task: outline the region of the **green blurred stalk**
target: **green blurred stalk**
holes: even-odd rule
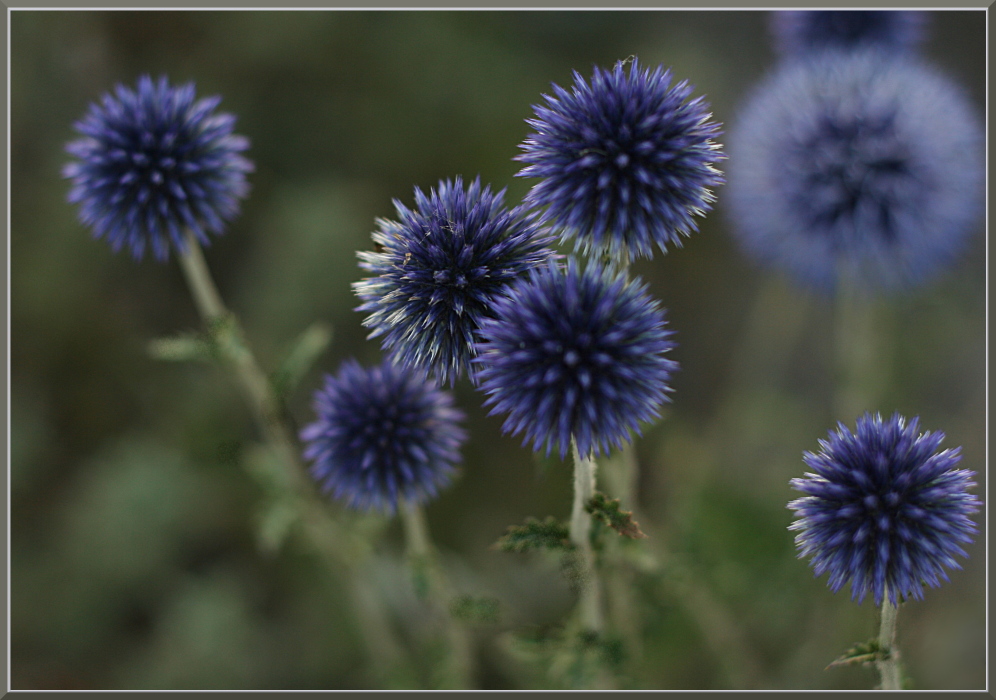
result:
[[[443,625],[448,648],[440,679],[444,686],[452,686],[457,689],[471,689],[474,672],[474,658],[471,638],[465,626],[453,616],[451,608],[456,595],[438,559],[438,554],[431,540],[423,509],[418,504],[405,501],[400,507],[406,542],[416,581],[416,593],[422,593],[437,607],[437,614]]]
[[[180,266],[199,312],[221,357],[231,368],[253,412],[266,444],[277,459],[265,463],[274,473],[266,474],[250,470],[265,488],[282,490],[282,502],[294,504],[305,535],[325,562],[338,574],[344,568],[351,580],[347,586],[353,598],[353,606],[371,662],[378,666],[382,676],[393,672],[389,667],[401,657],[400,645],[395,641],[382,603],[370,596],[363,586],[357,585],[355,571],[358,564],[369,555],[369,545],[334,520],[316,494],[299,459],[297,444],[284,418],[281,405],[274,388],[249,348],[238,320],[225,306],[212,278],[198,241],[189,230],[184,233],[188,251],[178,256]]]
[[[888,364],[882,361],[885,349],[885,336],[880,325],[885,321],[874,300],[867,292],[862,291],[856,282],[849,275],[842,273],[839,277],[839,286],[835,300],[834,336],[835,366],[834,403],[833,408],[836,419],[849,424],[867,411],[874,412],[875,406],[887,385],[889,377]]]

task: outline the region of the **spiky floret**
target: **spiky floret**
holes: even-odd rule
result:
[[[360,267],[374,275],[353,284],[354,291],[364,303],[356,309],[369,314],[363,323],[372,330],[369,337],[381,336],[383,348],[403,363],[436,374],[442,382],[452,384],[468,368],[473,352],[474,334],[496,301],[519,276],[553,256],[552,239],[537,226],[533,216],[520,206],[509,210],[503,203],[505,189],[495,194],[477,178],[465,189],[461,178],[443,181],[427,195],[415,187],[415,210],[409,209],[395,199],[398,220],[378,219],[379,229],[371,235],[378,248],[377,252],[359,252]]]
[[[528,164],[517,175],[542,178],[527,195],[525,202],[541,210],[541,217],[561,230],[563,240],[574,239],[575,250],[607,255],[624,262],[643,257],[652,257],[655,245],[664,253],[669,244],[681,246],[683,237],[698,229],[693,217],[705,214],[715,199],[711,189],[724,181],[715,164],[724,158],[719,144],[713,141],[721,132],[702,97],[691,98],[693,88],[685,81],[672,85],[672,72],[659,66],[652,71],[640,68],[634,57],[627,73],[622,60],[610,71],[595,67],[590,84],[576,71],[571,92],[553,84],[553,97],[544,95],[547,104],[534,106],[535,118],[526,120],[536,131],[520,145],[523,151],[515,159]]]
[[[865,46],[875,46],[889,50],[909,50],[922,41],[928,19],[927,13],[919,11],[881,10],[785,10],[771,12],[770,24],[777,51],[791,58],[805,53],[834,47],[848,49]]]
[[[869,290],[898,291],[923,283],[956,259],[979,221],[983,203],[984,167],[983,135],[972,106],[959,87],[931,67],[910,56],[868,49],[826,51],[783,63],[753,94],[730,129],[728,183],[724,200],[732,227],[745,251],[764,263],[785,269],[806,286],[832,293],[842,275]]]
[[[467,437],[460,424],[465,415],[454,407],[452,395],[442,390],[429,378],[388,361],[376,367],[365,369],[354,360],[345,361],[336,376],[327,375],[323,387],[315,392],[313,402],[317,419],[300,432],[305,444],[304,457],[311,462],[311,473],[325,491],[353,508],[394,513],[399,500],[420,503],[435,497],[439,489],[448,485],[460,459],[459,449]]]
[[[582,269],[571,259],[563,271],[554,262],[530,272],[528,278],[517,284],[510,295],[496,302],[493,316],[482,324],[477,358],[479,386],[488,396],[484,404],[491,407],[491,414],[508,414],[503,430],[519,435],[537,451],[545,444],[548,455],[555,448],[562,459],[575,439],[581,455],[607,453],[611,446],[621,447],[642,424],[657,417],[671,390],[668,382],[678,363],[663,356],[675,346],[665,325],[664,310],[647,293],[644,285],[595,262]]]
[[[115,252],[127,246],[136,260],[141,260],[148,247],[159,261],[168,259],[171,242],[179,253],[187,250],[182,231],[187,228],[204,244],[210,243],[206,231],[221,235],[227,222],[239,212],[239,199],[248,195],[247,173],[253,171],[253,164],[240,154],[250,146],[246,138],[233,134],[235,116],[214,112],[221,99],[216,96],[195,101],[194,83],[172,88],[164,75],[155,84],[149,76],[142,76],[135,91],[118,84],[113,94],[105,94],[101,102],[91,104],[87,115],[73,126],[84,137],[68,143],[65,150],[78,159],[63,166],[63,176],[73,180],[68,201],[79,204],[80,222],[92,228],[96,238],[106,238]]]
[[[944,568],[960,568],[953,555],[967,556],[960,544],[971,542],[977,529],[969,517],[982,503],[967,490],[975,485],[972,471],[955,468],[961,458],[960,448],[937,451],[945,435],[940,432],[918,434],[918,417],[908,422],[897,413],[888,420],[866,414],[857,420],[854,434],[843,424],[825,440],[820,440],[820,453],[804,452],[804,461],[814,472],[790,481],[793,488],[807,495],[788,503],[798,518],[788,529],[799,531],[795,539],[800,557],[810,557],[816,576],[829,572],[828,584],[834,593],[850,581],[852,597],[860,602],[869,592],[880,606],[886,594],[894,606],[901,596],[922,599],[924,582],[935,588],[948,578]]]

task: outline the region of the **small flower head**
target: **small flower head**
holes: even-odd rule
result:
[[[378,367],[365,369],[354,360],[345,362],[336,376],[326,376],[324,386],[314,394],[314,404],[317,420],[300,431],[305,444],[304,457],[311,462],[311,473],[325,491],[356,509],[394,512],[400,499],[413,503],[420,503],[436,496],[439,489],[448,484],[460,458],[459,450],[467,435],[459,424],[465,416],[453,406],[453,398],[421,373],[410,371],[388,360]]]
[[[832,292],[841,274],[867,289],[896,290],[920,284],[955,259],[976,225],[982,208],[984,175],[982,132],[971,105],[955,84],[914,58],[873,50],[829,51],[783,64],[752,96],[729,134],[730,160],[726,201],[732,227],[745,250],[761,261],[787,270],[806,286]]]
[[[771,28],[776,47],[784,56],[796,56],[828,48],[838,48],[849,49],[873,45],[886,50],[908,50],[917,45],[923,38],[927,17],[926,13],[918,11],[876,10],[825,10],[819,11],[797,10],[771,12]]]
[[[494,195],[489,187],[482,188],[478,177],[466,190],[460,177],[452,181],[443,181],[427,196],[416,187],[414,211],[395,200],[399,220],[378,219],[379,228],[372,237],[379,250],[359,253],[360,267],[374,275],[353,284],[354,291],[364,303],[356,310],[369,313],[363,324],[373,329],[369,337],[381,336],[383,348],[404,364],[437,374],[441,382],[453,384],[460,374],[469,369],[476,329],[496,301],[516,278],[555,255],[548,246],[554,241],[536,225],[533,217],[520,207],[509,210],[503,205],[504,189]]]
[[[532,272],[509,296],[496,302],[494,317],[482,323],[478,356],[480,388],[488,395],[485,404],[492,407],[491,413],[507,413],[504,431],[519,434],[537,451],[545,444],[547,453],[555,448],[563,459],[574,438],[581,454],[608,453],[611,444],[619,448],[642,423],[657,417],[671,390],[668,382],[678,363],[663,356],[675,346],[665,325],[664,312],[647,294],[644,286],[595,263],[582,270],[571,260],[564,271],[552,263]]]
[[[575,71],[572,92],[553,84],[554,97],[544,95],[547,105],[534,106],[536,118],[526,121],[537,131],[520,145],[524,152],[515,159],[528,164],[517,175],[542,178],[525,197],[530,206],[542,208],[543,220],[561,228],[563,240],[575,239],[575,250],[608,255],[619,262],[652,256],[655,244],[665,253],[667,244],[682,245],[682,237],[697,229],[693,216],[705,214],[715,199],[710,189],[723,182],[721,174],[713,165],[724,157],[713,139],[721,133],[701,96],[691,100],[692,88],[686,81],[671,85],[672,73],[659,66],[654,71],[641,70],[634,58],[627,73],[621,61],[610,71],[595,67],[590,84]]]
[[[213,112],[221,97],[212,97],[195,101],[194,83],[172,88],[164,76],[157,82],[143,75],[135,92],[119,84],[113,94],[105,94],[101,102],[91,104],[87,115],[73,126],[83,137],[66,145],[67,152],[78,159],[65,165],[62,174],[73,182],[68,201],[79,204],[79,220],[93,229],[96,238],[106,238],[115,252],[126,246],[136,260],[141,260],[148,247],[159,261],[167,260],[171,242],[178,252],[186,252],[183,230],[188,227],[203,244],[209,242],[205,231],[222,234],[225,223],[239,212],[239,200],[248,194],[246,175],[254,165],[240,154],[248,148],[248,139],[232,133],[235,121],[232,115]]]
[[[823,441],[819,454],[804,452],[804,463],[816,472],[790,482],[793,488],[807,495],[788,504],[799,518],[789,528],[800,532],[795,539],[801,557],[810,556],[817,576],[829,571],[829,587],[835,593],[850,580],[852,599],[862,600],[871,591],[876,606],[881,604],[886,593],[894,606],[901,596],[923,599],[923,582],[935,587],[948,578],[944,568],[960,568],[953,555],[967,556],[959,544],[971,542],[977,530],[968,515],[977,511],[980,501],[967,490],[975,485],[972,471],[955,468],[961,457],[959,448],[936,451],[945,436],[941,432],[918,434],[918,418],[908,422],[897,413],[889,421],[868,414],[858,419],[855,434],[842,424]]]

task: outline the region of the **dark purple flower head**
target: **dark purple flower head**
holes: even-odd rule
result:
[[[519,206],[509,211],[503,204],[505,189],[493,195],[489,186],[482,188],[478,177],[465,191],[461,177],[443,182],[427,196],[416,187],[414,211],[395,200],[399,221],[378,219],[379,228],[372,236],[379,251],[358,253],[361,268],[375,275],[352,284],[355,292],[364,303],[356,310],[369,313],[363,324],[373,329],[369,337],[382,336],[382,347],[403,363],[436,374],[442,383],[452,383],[469,367],[476,330],[495,302],[515,279],[555,255],[549,246],[554,240],[535,225],[535,218]]]
[[[983,201],[984,167],[983,135],[971,104],[957,86],[915,58],[873,50],[830,51],[785,63],[752,95],[730,132],[728,183],[725,200],[732,227],[746,251],[762,261],[785,269],[807,286],[832,292],[841,274],[867,289],[896,290],[922,283],[955,259],[979,221]]]
[[[898,413],[886,422],[878,415],[865,414],[857,423],[853,434],[842,424],[821,443],[819,454],[804,452],[804,463],[815,472],[790,482],[793,488],[807,495],[788,504],[799,518],[789,528],[800,532],[795,539],[801,557],[809,556],[817,577],[829,571],[829,587],[835,593],[850,580],[852,598],[861,602],[870,591],[877,606],[887,593],[893,606],[900,596],[922,599],[924,582],[935,588],[948,578],[944,568],[960,568],[953,555],[967,556],[959,544],[971,542],[976,527],[969,517],[982,503],[967,490],[975,485],[972,471],[955,468],[961,457],[960,448],[937,451],[944,437],[941,432],[918,434],[918,418],[908,423]]]
[[[594,262],[582,270],[570,259],[565,272],[553,262],[532,272],[508,296],[495,302],[494,317],[482,323],[478,348],[479,382],[491,412],[508,414],[503,430],[523,436],[536,452],[545,444],[547,453],[555,448],[563,459],[575,438],[580,454],[607,453],[612,445],[620,448],[640,423],[656,418],[671,389],[667,382],[678,364],[663,355],[675,346],[665,325],[664,310],[646,294],[645,286]]]
[[[246,138],[233,134],[235,116],[213,112],[221,97],[212,97],[195,101],[194,83],[172,88],[164,75],[156,84],[145,75],[138,81],[137,92],[118,84],[113,94],[105,94],[100,104],[92,103],[86,116],[73,126],[84,137],[69,143],[65,149],[79,160],[64,165],[63,175],[73,181],[68,201],[79,204],[80,221],[93,229],[96,238],[105,237],[115,252],[127,245],[136,261],[142,259],[147,247],[160,262],[169,258],[170,241],[180,253],[186,250],[182,229],[189,228],[203,244],[209,243],[206,231],[222,234],[225,223],[239,213],[239,200],[248,194],[246,175],[254,165],[240,154],[250,146]]]
[[[634,58],[627,73],[621,61],[610,71],[595,67],[590,85],[575,71],[572,92],[553,84],[554,97],[544,95],[547,105],[534,105],[536,117],[527,121],[537,132],[525,140],[516,159],[528,164],[517,175],[542,178],[526,196],[526,204],[543,209],[542,218],[561,229],[563,240],[575,239],[575,250],[608,255],[623,262],[652,256],[655,244],[665,253],[667,244],[682,245],[682,238],[698,228],[692,217],[708,211],[715,198],[709,189],[723,183],[721,174],[713,165],[724,157],[713,139],[721,133],[701,96],[691,100],[692,87],[685,81],[671,86],[672,73],[659,66],[653,71],[641,70]]]
[[[300,431],[305,444],[304,457],[312,462],[311,473],[324,490],[353,508],[394,513],[399,499],[419,504],[436,496],[439,488],[447,486],[460,458],[459,450],[467,435],[459,424],[465,416],[453,406],[453,398],[420,372],[413,372],[388,360],[378,367],[364,369],[353,359],[343,364],[336,376],[326,376],[324,386],[313,395],[317,420]]]
[[[848,49],[871,45],[890,50],[908,50],[922,41],[928,14],[919,11],[875,10],[838,10],[830,11],[788,10],[771,12],[771,28],[776,47],[781,54],[791,57],[828,48],[839,48]]]

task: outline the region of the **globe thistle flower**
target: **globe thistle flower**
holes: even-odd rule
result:
[[[318,419],[300,431],[301,438],[306,444],[303,456],[312,463],[310,471],[325,492],[357,509],[395,512],[399,498],[412,503],[421,503],[436,496],[439,489],[447,485],[460,459],[459,449],[467,436],[459,424],[465,416],[453,404],[453,397],[420,373],[410,371],[390,361],[366,370],[353,359],[343,364],[336,376],[327,375],[323,387],[315,392],[313,403]]]
[[[954,468],[961,458],[960,447],[936,452],[945,435],[939,432],[918,434],[918,418],[908,422],[897,413],[889,420],[867,414],[857,420],[855,434],[842,424],[823,441],[819,454],[804,452],[804,463],[816,472],[790,481],[793,488],[807,495],[788,504],[799,518],[789,528],[800,532],[795,539],[801,557],[810,556],[817,576],[829,571],[829,586],[835,594],[849,580],[853,598],[861,602],[870,591],[878,607],[887,593],[894,607],[900,596],[922,599],[924,581],[935,588],[948,577],[943,568],[960,568],[952,555],[967,556],[958,543],[969,543],[977,529],[969,517],[982,503],[967,490],[975,485],[972,471]]]
[[[724,182],[714,164],[723,158],[720,145],[712,140],[722,132],[701,97],[691,99],[692,89],[686,80],[671,86],[672,72],[659,66],[652,71],[641,70],[634,58],[627,73],[621,61],[610,72],[596,67],[590,85],[575,71],[572,92],[553,84],[554,97],[544,95],[547,105],[534,106],[536,118],[526,121],[537,131],[520,145],[523,151],[515,159],[528,164],[516,175],[543,179],[530,190],[525,200],[530,206],[543,208],[542,219],[562,229],[562,240],[574,239],[576,251],[605,254],[627,263],[641,257],[652,257],[655,243],[664,253],[668,244],[682,246],[682,237],[697,229],[693,216],[705,214],[715,198],[710,189]]]
[[[239,200],[249,192],[245,174],[254,170],[251,162],[239,154],[248,148],[248,139],[232,133],[235,121],[232,115],[213,112],[221,98],[216,96],[195,101],[194,83],[172,88],[164,75],[155,84],[149,76],[142,76],[135,92],[119,84],[113,94],[105,94],[100,104],[92,103],[86,116],[73,127],[84,137],[68,143],[65,150],[79,160],[64,165],[63,176],[72,180],[69,201],[78,204],[81,223],[92,228],[96,238],[106,238],[115,252],[127,245],[136,261],[142,259],[148,246],[159,261],[168,259],[170,242],[182,253],[186,250],[182,229],[187,228],[205,245],[209,242],[205,231],[222,234],[225,223],[239,212]]]
[[[665,325],[664,310],[646,294],[645,286],[594,262],[582,271],[572,259],[564,272],[553,263],[533,271],[508,296],[495,302],[494,315],[481,325],[477,362],[480,387],[488,396],[484,405],[492,407],[491,414],[508,413],[503,430],[523,436],[536,452],[545,444],[547,455],[554,447],[563,459],[573,438],[582,456],[608,452],[611,444],[619,448],[640,423],[656,418],[671,389],[668,382],[678,363],[663,356],[675,346]]]
[[[751,97],[730,132],[727,202],[732,228],[745,250],[762,262],[786,269],[805,285],[832,292],[842,274],[866,289],[895,290],[921,284],[956,258],[976,224],[982,207],[984,176],[982,130],[965,95],[951,81],[915,59],[874,50],[827,51],[806,59],[785,62]]]
[[[464,190],[462,178],[442,181],[428,196],[415,187],[415,211],[394,200],[399,220],[378,219],[379,228],[372,236],[378,251],[358,253],[361,268],[375,275],[352,284],[356,295],[365,302],[356,310],[369,313],[363,324],[373,329],[369,337],[382,336],[382,347],[406,365],[435,373],[443,383],[453,384],[462,371],[469,370],[475,331],[496,300],[517,277],[555,255],[548,246],[554,241],[535,224],[534,217],[520,206],[509,210],[503,204],[505,189],[495,194],[477,178]]]
[[[927,20],[927,14],[919,11],[875,10],[837,10],[829,11],[789,10],[785,11],[775,11],[770,14],[770,25],[777,49],[783,56],[795,56],[828,48],[838,48],[849,49],[873,45],[886,50],[910,50],[922,41]]]

